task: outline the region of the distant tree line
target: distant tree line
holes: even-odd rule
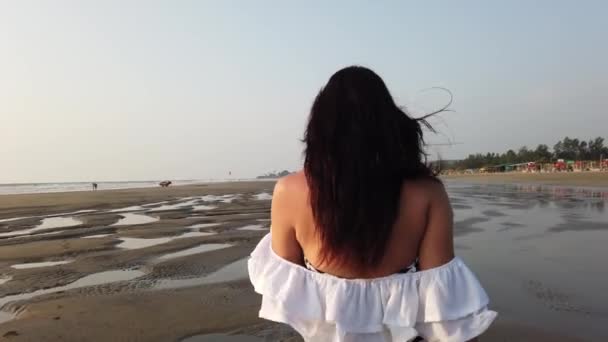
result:
[[[270,172],[263,175],[257,177],[257,179],[265,179],[280,178],[288,175],[292,172],[285,170],[278,172]]]
[[[463,160],[457,162],[449,167],[460,169],[472,169],[495,165],[531,162],[547,163],[552,162],[558,159],[573,160],[599,160],[602,155],[606,159],[608,156],[608,147],[604,146],[604,138],[600,137],[587,141],[566,137],[554,145],[552,151],[547,145],[543,144],[538,145],[534,150],[524,146],[515,151],[511,149],[503,153],[472,154]]]

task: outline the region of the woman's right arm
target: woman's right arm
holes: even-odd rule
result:
[[[429,184],[430,192],[427,214],[427,224],[420,248],[419,256],[420,268],[423,270],[438,267],[451,261],[454,257],[453,234],[453,212],[448,195],[443,185],[438,182],[432,182]],[[478,338],[473,338],[468,342],[478,342]]]
[[[453,235],[453,213],[448,196],[443,184],[433,181],[428,182],[429,190],[429,196],[426,217],[427,224],[420,247],[419,256],[420,268],[424,270],[440,266],[449,262],[454,258]]]

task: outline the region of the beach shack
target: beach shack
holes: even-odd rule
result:
[[[558,159],[554,164],[554,170],[557,171],[566,171],[567,169],[567,165],[564,159]]]

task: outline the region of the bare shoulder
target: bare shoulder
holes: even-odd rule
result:
[[[273,226],[280,221],[286,223],[286,226],[290,226],[294,223],[292,221],[299,209],[300,200],[302,195],[306,189],[306,180],[303,172],[297,172],[281,178],[276,182],[274,189],[271,212],[273,222]]]
[[[409,200],[416,200],[429,202],[433,202],[438,200],[441,201],[447,198],[446,190],[443,184],[440,180],[431,178],[421,178],[423,179],[407,180],[403,182],[402,189],[402,195],[407,196]]]
[[[452,260],[454,256],[453,243],[453,214],[448,195],[444,186],[439,180],[427,179],[428,180],[417,181],[413,187],[426,197],[425,209],[426,215],[426,226],[423,239],[420,246],[419,253],[420,269],[427,269],[440,266]]]
[[[295,218],[299,209],[297,205],[298,190],[301,188],[302,176],[297,173],[282,178],[278,180],[275,186],[271,208],[271,222],[272,248],[278,255],[285,259],[298,264],[303,264],[303,253],[297,241],[295,230]]]
[[[293,173],[279,179],[275,185],[274,190],[275,194],[283,194],[293,192],[300,192],[307,189],[307,183],[306,178],[303,171],[299,171],[294,173]]]

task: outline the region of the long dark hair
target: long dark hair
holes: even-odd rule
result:
[[[345,263],[365,268],[369,268],[381,260],[398,214],[402,185],[405,180],[427,177],[437,179],[427,165],[421,123],[432,129],[425,120],[412,118],[396,105],[383,80],[371,70],[360,66],[351,66],[336,72],[318,94],[312,106],[304,140],[306,145],[304,170],[310,191],[309,198],[315,223],[321,242],[321,263]]]

